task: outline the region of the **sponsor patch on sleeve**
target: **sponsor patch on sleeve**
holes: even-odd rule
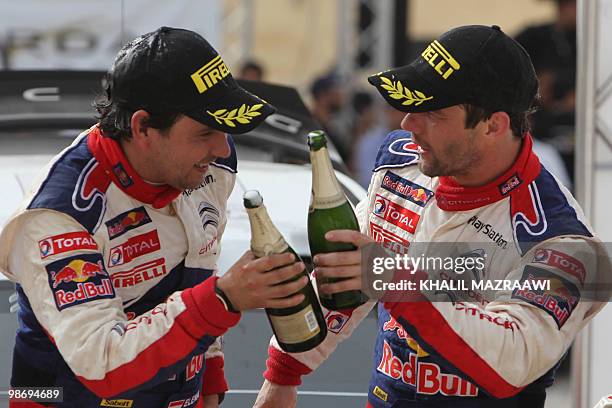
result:
[[[49,282],[54,298],[57,307],[59,311],[69,307],[99,299],[110,298],[114,298],[115,294],[111,280],[104,268],[101,254],[97,253],[95,254],[82,254],[69,257],[51,263],[46,266]]]
[[[581,285],[584,285],[586,272],[583,264],[577,259],[565,253],[552,249],[540,248],[535,252],[533,260],[534,263],[538,263],[545,264],[562,271],[572,276],[578,280]]]
[[[343,328],[346,324],[350,318],[350,316],[344,314],[336,311],[328,311],[325,317],[327,326],[329,331],[338,334]]]
[[[135,236],[130,238],[125,242],[111,249],[109,253],[109,259],[108,264],[112,267],[122,265],[130,262],[134,259],[146,254],[161,250],[161,247],[158,235],[157,230],[153,230],[146,233]]]
[[[394,225],[411,234],[415,233],[417,225],[420,219],[420,215],[382,196],[377,194],[374,208],[372,212],[378,217]]]
[[[52,255],[59,254],[71,251],[82,250],[88,249],[97,251],[98,247],[93,237],[87,231],[77,231],[75,232],[70,232],[49,237],[43,239],[38,242],[41,258],[44,259]]]
[[[580,300],[580,293],[577,287],[571,282],[556,274],[545,269],[530,266],[526,266],[522,274],[521,282],[530,281],[543,281],[548,282],[544,289],[515,289],[512,294],[512,298],[521,300],[531,304],[541,309],[550,315],[556,323],[559,329],[564,325]]]
[[[108,233],[111,240],[118,237],[131,230],[152,222],[144,206],[141,207],[135,208],[120,214],[105,223],[107,227]]]
[[[418,184],[404,178],[388,170],[383,177],[381,184],[382,188],[423,208],[434,195],[434,192]]]
[[[373,390],[373,394],[377,397],[386,402],[388,398],[388,394],[378,386],[375,386]]]

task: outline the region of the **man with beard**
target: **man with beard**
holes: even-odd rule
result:
[[[533,151],[528,119],[538,99],[538,81],[526,50],[495,26],[464,26],[450,30],[428,45],[410,65],[372,75],[368,80],[393,107],[406,113],[399,129],[388,134],[380,147],[366,199],[356,207],[362,233],[344,230],[328,232],[327,240],[353,243],[358,249],[351,252],[319,254],[314,258],[316,277],[341,278],[319,288],[327,294],[363,288],[362,265],[366,274],[372,274],[362,262],[362,248],[374,239],[383,242],[401,242],[413,259],[420,255],[421,244],[451,243],[446,249],[465,248],[462,256],[479,256],[485,268],[474,276],[478,280],[520,282],[521,289],[443,293],[439,295],[420,290],[393,293],[378,303],[378,334],[366,407],[544,407],[546,388],[552,384],[556,368],[579,331],[603,307],[587,289],[610,273],[610,265],[603,246],[595,236],[575,199],[539,161]],[[283,353],[272,339],[263,383],[255,407],[295,407],[300,377],[317,368],[376,304],[372,301],[354,310],[337,312],[345,315],[343,328],[331,333],[316,350],[298,354]],[[437,271],[422,268],[412,275],[414,280],[434,278]],[[527,282],[550,281],[550,290],[529,289]],[[464,272],[451,270],[445,273],[452,279]]]
[[[307,283],[307,278],[287,282],[305,267],[286,254],[255,259],[249,250],[218,279],[219,244],[226,224],[226,205],[236,179],[236,152],[229,134],[248,133],[275,110],[272,106],[238,86],[220,55],[198,33],[164,26],[124,45],[107,76],[104,94],[95,101],[101,121],[77,137],[71,145],[53,159],[0,236],[0,271],[17,283],[20,325],[15,339],[11,387],[63,387],[63,401],[42,404],[12,400],[10,406],[45,407],[217,407],[227,389],[220,336],[239,322],[241,310],[265,307],[285,308],[300,303],[304,295],[292,295]]]

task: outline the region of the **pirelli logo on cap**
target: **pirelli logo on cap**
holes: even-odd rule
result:
[[[428,45],[421,55],[434,69],[438,73],[445,79],[447,79],[451,76],[453,72],[460,69],[460,65],[456,59],[436,40]]]
[[[229,70],[219,55],[192,74],[191,77],[197,88],[199,93],[203,93],[225,78],[230,73]]]

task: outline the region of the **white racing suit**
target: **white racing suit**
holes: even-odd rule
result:
[[[580,208],[569,192],[543,167],[531,149],[532,137],[526,136],[519,156],[511,169],[490,184],[475,188],[461,187],[448,178],[431,178],[419,172],[417,148],[408,131],[394,131],[387,136],[379,151],[367,198],[358,205],[357,213],[362,231],[374,239],[408,251],[422,243],[456,243],[464,255],[482,257],[486,268],[471,279],[522,283],[527,280],[548,280],[551,289],[466,290],[459,299],[453,294],[423,292],[431,301],[379,302],[378,307],[378,331],[368,398],[369,407],[543,407],[546,387],[552,384],[555,370],[578,332],[604,305],[584,295],[584,287],[602,282],[601,274],[610,271],[602,244],[595,238]],[[352,311],[328,312],[329,334],[321,345],[307,353],[285,354],[272,338],[265,377],[276,384],[299,385],[301,376],[317,368],[343,339],[347,338],[376,303],[371,301]]]
[[[52,405],[60,407],[201,407],[201,394],[221,394],[227,391],[219,336],[239,321],[240,314],[228,312],[214,293],[220,239],[226,223],[226,203],[235,183],[236,157],[232,142],[232,157],[213,163],[197,190],[181,192],[167,186],[155,186],[142,181],[130,166],[117,142],[101,136],[96,126],[80,136],[51,162],[21,207],[5,226],[0,237],[0,271],[16,282],[20,308],[11,382],[12,387],[63,387],[63,403]]]

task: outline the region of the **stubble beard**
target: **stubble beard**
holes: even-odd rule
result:
[[[444,155],[448,160],[440,160],[430,150],[430,158],[426,161],[421,157],[418,165],[421,172],[430,177],[448,176],[453,177],[462,176],[469,173],[473,169],[474,165],[480,161],[482,157],[480,153],[475,147],[475,138],[471,137],[467,145],[457,145],[455,144],[447,146],[444,150]]]

